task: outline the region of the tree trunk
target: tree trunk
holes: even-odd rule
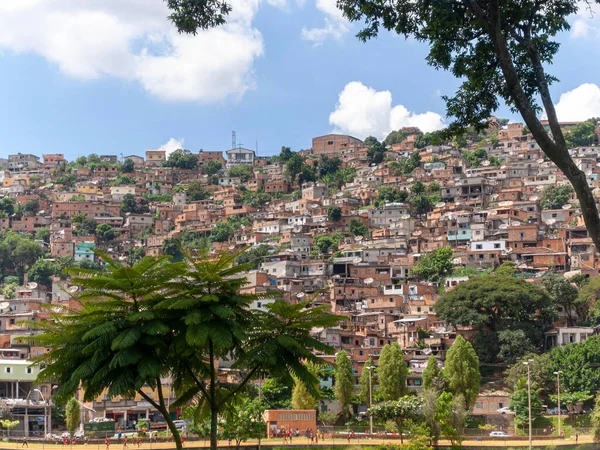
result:
[[[211,450],[217,450],[218,444],[218,412],[215,408],[211,407],[211,411],[210,434],[210,446]]]

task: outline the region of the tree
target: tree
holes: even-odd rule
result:
[[[229,222],[221,221],[216,223],[214,227],[211,230],[211,242],[227,242],[233,235],[235,231],[233,225]]]
[[[76,233],[79,235],[95,235],[98,224],[93,218],[88,218],[85,216],[76,223]]]
[[[134,213],[139,214],[149,212],[149,207],[146,200],[140,197],[136,198],[136,196],[132,194],[124,194],[120,208],[120,209],[123,214],[128,213]]]
[[[521,384],[525,386],[515,391],[510,398],[509,408],[515,413],[515,420],[518,424],[522,425],[528,421],[529,415],[529,406],[528,391],[526,385],[526,379],[523,379]],[[531,399],[531,412],[532,418],[538,415],[542,412],[543,407],[537,391],[531,389],[530,393]]]
[[[418,181],[414,183],[413,183],[410,188],[412,194],[417,195],[419,195],[425,193],[426,189],[425,185],[422,182]]]
[[[382,349],[380,354],[379,363],[377,370],[379,387],[378,392],[381,398],[385,401],[391,401],[396,400],[407,393],[406,379],[408,374],[408,368],[404,359],[403,351],[397,341],[393,343],[385,345]]]
[[[533,345],[537,346],[542,344],[545,332],[550,329],[557,314],[552,300],[546,291],[521,279],[516,279],[512,277],[494,275],[490,276],[472,278],[450,291],[443,294],[435,305],[436,316],[454,326],[472,326],[480,330],[480,335],[488,334],[491,341],[487,342],[486,346],[498,346],[498,332],[507,329],[515,330],[522,329]],[[495,355],[491,355],[492,361]]]
[[[290,147],[282,146],[281,149],[279,156],[279,160],[284,163],[288,161],[289,161],[293,154],[293,153]]]
[[[316,236],[313,241],[313,246],[320,254],[324,255],[328,254],[333,251],[337,251],[339,244],[339,239],[334,235],[331,236],[327,235],[321,236]]]
[[[205,188],[198,180],[190,180],[187,186],[186,191],[187,196],[190,201],[197,201],[204,200],[208,198],[210,194]]]
[[[61,269],[60,265],[56,262],[43,259],[39,259],[31,266],[27,272],[29,280],[40,284],[46,287],[51,287],[52,283],[52,276],[60,275]]]
[[[262,398],[268,409],[290,409],[291,407],[292,388],[281,380],[274,378],[266,378],[261,386]]]
[[[173,261],[179,262],[183,260],[183,254],[181,250],[181,243],[177,239],[171,238],[166,238],[163,242],[161,248],[162,254],[171,257]]]
[[[46,242],[44,243],[49,243],[50,239],[50,228],[48,227],[41,227],[36,230],[35,237],[36,240]]]
[[[422,392],[422,412],[425,423],[430,431],[430,437],[433,444],[437,445],[441,432],[441,421],[439,415],[439,404],[440,392],[431,388],[424,388]]]
[[[596,396],[594,407],[591,417],[592,429],[592,434],[594,443],[600,442],[600,392]]]
[[[511,364],[526,354],[532,353],[537,349],[522,329],[515,330],[505,329],[498,332],[498,338],[499,348],[497,357],[506,363]]]
[[[10,430],[14,428],[20,424],[20,421],[18,420],[2,419],[4,420],[0,420],[0,425],[1,425],[3,429],[7,430],[7,437],[11,436],[10,435]]]
[[[327,426],[331,426],[335,424],[337,422],[339,415],[333,412],[332,412],[326,411],[328,412],[320,412],[318,416],[318,420],[324,425]]]
[[[334,327],[342,317],[326,314],[325,308],[316,306],[308,307],[308,301],[292,305],[277,299],[263,311],[251,310],[250,305],[258,296],[238,292],[248,281],[242,275],[249,267],[234,264],[237,254],[221,253],[211,259],[204,255],[197,258],[183,250],[186,262],[170,263],[166,257],[146,257],[130,268],[101,252],[97,252],[107,264],[107,272],[71,271],[71,282],[84,288],[78,300],[82,307],[62,314],[52,311],[50,321],[31,322],[30,326],[40,329],[45,333],[24,337],[25,341],[50,349],[35,360],[46,367],[39,378],[55,381],[59,386],[54,395],[58,402],[82,386],[86,399],[95,398],[103,392],[110,396],[139,394],[163,415],[175,438],[176,446],[181,449],[178,432],[168,412],[161,377],[168,372],[173,380],[173,388],[179,398],[170,405],[174,410],[193,401],[198,416],[209,416],[211,427],[211,448],[216,450],[218,417],[226,412],[253,379],[266,372],[291,382],[291,373],[304,384],[310,394],[317,396],[318,379],[303,364],[320,364],[322,360],[311,351],[332,353],[333,349],[310,336],[313,327]],[[218,379],[217,368],[219,358],[232,359],[235,371],[226,383]],[[158,393],[157,398],[151,397],[141,389],[146,385]]]
[[[423,389],[432,389],[439,393],[443,389],[443,385],[442,372],[439,368],[438,363],[436,356],[432,354],[428,359],[426,367],[423,371],[422,375]]]
[[[322,154],[319,159],[317,171],[320,178],[325,176],[329,174],[329,175],[333,175],[341,168],[342,164],[342,160],[338,157],[331,157],[331,158],[326,155]]]
[[[466,409],[470,411],[474,404],[475,400],[479,394],[481,376],[479,369],[479,359],[471,344],[458,334],[455,341],[447,352],[444,370],[444,378],[450,391],[457,395],[463,395]]]
[[[134,265],[135,263],[139,261],[144,257],[147,256],[143,247],[132,247],[129,251],[127,257],[127,264],[130,266]]]
[[[345,417],[349,419],[350,413],[350,408],[354,385],[354,377],[352,363],[345,350],[342,350],[336,354],[334,373],[334,389],[335,397],[342,410]]]
[[[382,202],[401,203],[405,202],[408,197],[408,191],[386,186],[378,187],[378,195],[377,199]]]
[[[424,280],[438,282],[445,276],[451,274],[453,267],[452,259],[453,253],[451,247],[444,247],[436,249],[430,253],[421,256],[415,265],[411,268],[411,274],[420,280]]]
[[[0,201],[0,211],[4,212],[7,216],[11,216],[14,212],[14,202],[12,198],[8,197],[3,197]]]
[[[166,167],[172,167],[180,169],[186,169],[193,170],[197,168],[198,164],[198,158],[191,154],[190,150],[178,149],[171,153],[170,153],[168,157],[162,164]]]
[[[116,238],[116,233],[114,229],[111,225],[104,223],[100,223],[102,224],[97,225],[95,232],[96,235],[101,242],[106,243]]]
[[[370,390],[374,392],[374,387],[376,384],[376,373],[374,369],[373,361],[371,356],[364,364],[359,380],[359,384],[360,396],[362,403],[370,406]]]
[[[397,144],[401,143],[406,140],[407,134],[400,130],[396,130],[398,131],[393,131],[387,135],[383,142],[385,146]]]
[[[329,221],[338,222],[341,220],[342,216],[342,211],[340,207],[338,206],[330,206],[328,209],[327,213]]]
[[[395,422],[401,439],[401,443],[403,443],[403,436],[405,429],[405,425],[407,421],[415,419],[419,417],[422,403],[421,399],[412,395],[405,395],[393,401],[385,401],[369,408],[368,413],[378,420],[386,421],[391,420]]]
[[[514,276],[517,272],[517,265],[512,261],[506,261],[494,269],[494,273],[497,275],[506,276]]]
[[[249,249],[239,255],[237,259],[237,264],[242,264],[247,265],[251,267],[251,269],[258,269],[260,265],[263,261],[266,256],[270,255],[272,251],[272,247],[268,245],[258,245],[258,246],[249,248]]]
[[[477,131],[487,126],[488,120],[502,101],[520,113],[532,135],[543,151],[567,177],[577,193],[587,228],[597,248],[600,248],[600,216],[585,174],[575,163],[568,153],[568,145],[558,119],[549,86],[557,79],[546,72],[544,65],[550,65],[560,46],[555,40],[556,35],[569,28],[569,17],[581,9],[590,8],[592,2],[584,3],[574,0],[566,0],[549,4],[545,2],[509,2],[473,0],[465,1],[455,0],[433,4],[427,0],[384,2],[377,0],[339,0],[338,7],[350,21],[361,21],[367,25],[357,35],[363,41],[377,36],[381,28],[428,43],[429,49],[427,63],[436,68],[450,71],[462,81],[455,95],[445,97],[448,117],[456,118],[447,131],[457,133],[472,125]],[[538,117],[542,106],[547,114],[548,130]]]
[[[66,422],[67,430],[71,436],[74,434],[77,427],[80,421],[80,405],[77,399],[73,397],[67,402],[66,409]]]
[[[595,133],[595,127],[596,125],[593,119],[591,119],[578,124],[565,130],[565,138],[568,148],[572,148],[582,146],[588,146],[593,144]]]
[[[228,176],[231,177],[240,178],[241,182],[246,183],[254,177],[254,173],[251,165],[244,164],[231,167],[228,172]]]
[[[515,392],[519,387],[521,380],[527,377],[528,367],[529,367],[530,376],[532,389],[537,391],[546,396],[556,390],[555,382],[556,378],[553,373],[549,368],[549,353],[545,353],[541,355],[532,353],[524,356],[508,368],[506,372],[505,384],[509,392]],[[527,367],[524,362],[529,362]]]
[[[597,324],[600,311],[598,307],[598,301],[600,298],[600,277],[593,277],[586,282],[581,289],[576,300],[577,308],[577,312],[580,322],[587,322],[591,321]]]
[[[375,144],[379,143],[378,139],[373,136],[369,136],[364,139],[363,144],[365,147],[369,147]]]
[[[386,149],[384,145],[377,141],[371,145],[367,151],[367,160],[369,164],[378,164],[383,162],[385,155]]]
[[[132,159],[128,158],[123,162],[123,164],[121,167],[121,173],[130,173],[134,172],[135,168],[134,162]]]
[[[348,225],[348,229],[351,234],[355,236],[368,236],[369,234],[369,230],[367,226],[359,219],[355,218],[352,218],[349,223]]]
[[[293,409],[302,410],[308,410],[315,409],[317,405],[319,394],[319,383],[317,377],[318,369],[316,365],[307,363],[306,368],[315,378],[312,386],[307,385],[297,378],[294,378],[294,386],[292,392],[291,405]],[[312,387],[312,392],[308,388]]]
[[[24,273],[26,269],[32,266],[39,258],[43,253],[41,246],[37,243],[27,239],[20,239],[10,254],[12,266],[20,273]]]
[[[222,167],[222,165],[220,161],[216,161],[212,160],[210,161],[209,161],[203,166],[203,170],[205,174],[209,175],[213,175],[217,174],[221,171]]]
[[[581,306],[577,301],[579,292],[576,287],[571,284],[564,276],[554,273],[547,273],[542,279],[542,283],[551,296],[555,304],[561,306],[567,316],[567,326],[571,326],[575,325],[574,314],[577,308]]]
[[[287,160],[285,164],[285,173],[290,183],[294,184],[297,178],[305,169],[306,164],[305,161],[305,157],[298,153],[293,153]]]
[[[38,198],[33,198],[29,200],[28,200],[24,208],[24,212],[30,216],[35,216],[39,210],[40,208],[40,203]]]
[[[242,403],[234,406],[231,410],[227,411],[223,423],[223,437],[227,439],[231,439],[235,441],[236,448],[239,448],[241,443],[249,439],[259,439],[266,434],[266,425],[262,418],[264,409],[261,404],[257,399],[245,399]]]
[[[549,352],[547,368],[549,375],[557,371],[562,371],[561,380],[561,388],[566,392],[576,392],[595,393],[600,390],[600,372],[598,368],[600,365],[600,336],[591,336],[581,343],[571,344],[555,347]]]
[[[572,192],[573,192],[572,187],[567,184],[558,187],[553,185],[547,187],[543,190],[541,198],[540,205],[543,209],[559,209],[568,202]]]
[[[465,404],[465,397],[460,394],[453,394],[449,392],[444,392],[440,394],[437,409],[437,415],[436,417],[440,424],[440,428],[443,436],[451,442],[453,446],[459,448],[462,441],[462,433],[469,411]]]

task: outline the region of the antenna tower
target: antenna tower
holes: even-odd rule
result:
[[[232,149],[235,149],[237,145],[236,138],[236,132],[234,131],[232,131]]]

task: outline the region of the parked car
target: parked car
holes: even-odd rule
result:
[[[502,431],[493,431],[490,433],[490,437],[508,437],[510,436],[506,433]]]
[[[497,413],[504,414],[514,414],[514,412],[508,407],[503,407],[499,409],[498,408]]]

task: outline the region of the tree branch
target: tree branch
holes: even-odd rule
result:
[[[239,392],[248,382],[254,374],[258,369],[258,367],[254,367],[243,379],[236,387],[225,396],[220,404],[222,405],[226,403],[229,399]]]

